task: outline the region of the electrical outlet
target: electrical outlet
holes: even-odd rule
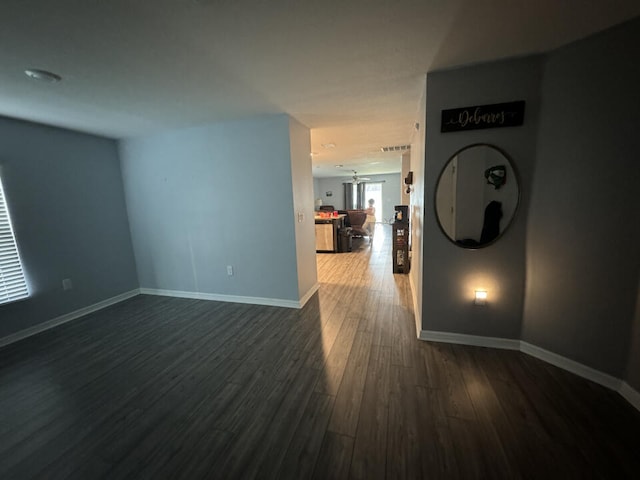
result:
[[[72,290],[73,288],[73,284],[71,279],[69,278],[67,278],[62,280],[62,284],[63,290],[67,291],[68,290]]]
[[[233,266],[229,265],[225,268],[227,268],[227,275],[229,276],[233,276]]]

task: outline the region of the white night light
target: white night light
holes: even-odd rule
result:
[[[486,305],[487,295],[487,291],[483,290],[475,290],[475,299],[474,301],[475,305]]]

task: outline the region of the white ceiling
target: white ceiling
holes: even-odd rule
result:
[[[400,153],[380,153],[382,145],[403,145],[411,142],[425,72],[472,63],[546,51],[640,15],[639,0],[118,0],[0,0],[0,114],[117,138],[143,135],[174,128],[264,114],[287,113],[311,129],[315,176],[330,176],[356,169],[361,175],[399,171]],[[47,69],[64,77],[58,84],[39,83],[24,76],[25,68]],[[322,147],[331,142],[335,148]]]

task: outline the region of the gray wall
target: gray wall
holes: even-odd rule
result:
[[[121,142],[120,149],[124,182],[140,286],[145,288],[286,300],[299,300],[294,209],[292,190],[291,153],[288,115],[272,115],[241,121],[206,125]],[[227,276],[226,265],[234,266],[234,276]]]
[[[640,261],[640,164],[637,159],[640,148],[640,19],[549,54],[545,67],[542,91],[544,100],[541,115],[536,171],[531,199],[527,241],[527,288],[522,339],[620,378],[625,372],[632,319],[635,311]]]
[[[404,180],[407,176],[411,168],[411,151],[407,151],[402,154],[401,165],[401,197],[400,204],[406,205],[410,205],[411,201],[410,194],[406,192],[406,187],[404,184]]]
[[[637,88],[640,83],[640,18],[545,55],[475,66],[428,75],[426,163],[424,270],[422,329],[520,339],[625,380],[636,389],[640,387],[640,312],[638,286],[640,263],[640,225],[638,221],[640,170],[636,152],[640,151],[640,120]],[[521,202],[514,222],[503,238],[490,247],[475,251],[456,248],[441,235],[431,213],[434,184],[444,163],[456,149],[470,143],[492,143],[509,153],[520,176]],[[527,101],[524,126],[520,127],[443,134],[439,133],[441,109],[522,99]],[[476,286],[489,289],[489,306],[481,309],[470,304]]]
[[[625,375],[625,379],[628,384],[638,391],[640,391],[640,284],[638,290],[635,313],[634,318],[629,353]]]
[[[534,166],[539,105],[539,88],[542,70],[541,57],[528,58],[505,61],[428,74],[427,79],[426,145],[424,207],[424,246],[422,300],[422,329],[497,337],[519,338],[524,298],[525,266],[526,215]],[[510,228],[496,244],[477,250],[462,249],[451,243],[439,229],[435,216],[434,198],[436,182],[441,171],[450,157],[461,148],[473,143],[489,143],[501,148],[509,154],[519,175],[523,201]],[[440,134],[440,118],[442,109],[505,102],[525,99],[526,107],[524,126]],[[487,289],[489,297],[487,307],[477,307],[471,304],[475,288]]]
[[[315,200],[318,200],[316,199],[321,198],[320,196],[319,179],[314,177],[313,180],[314,203],[314,208],[315,206]]]
[[[0,337],[5,336],[131,290],[138,286],[126,211],[120,168],[115,141],[61,129],[0,117],[0,168],[17,240],[26,273],[31,295],[28,299],[0,307]],[[73,290],[62,291],[63,278],[72,278]]]
[[[343,210],[344,209],[344,197],[343,182],[350,181],[352,180],[347,177],[325,177],[321,178],[314,178],[314,199],[320,198],[324,205],[333,205],[336,209]],[[327,192],[331,192],[331,196],[326,196]]]
[[[400,204],[401,200],[401,194],[402,180],[399,172],[394,174],[366,175],[362,175],[372,179],[367,182],[384,182],[382,185],[382,212],[386,219],[390,217],[394,214],[394,206]],[[333,205],[338,209],[344,209],[344,190],[343,183],[352,181],[351,176],[343,176],[339,177],[317,178],[318,189],[314,194],[318,198],[322,199],[324,205]],[[327,191],[332,191],[334,196],[330,197],[325,196]],[[380,212],[380,206],[376,205],[376,212]]]

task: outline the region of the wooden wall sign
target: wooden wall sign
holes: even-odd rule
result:
[[[442,110],[441,128],[441,132],[450,132],[480,129],[518,126],[523,124],[524,117],[525,101],[514,102],[468,107],[446,110]]]

